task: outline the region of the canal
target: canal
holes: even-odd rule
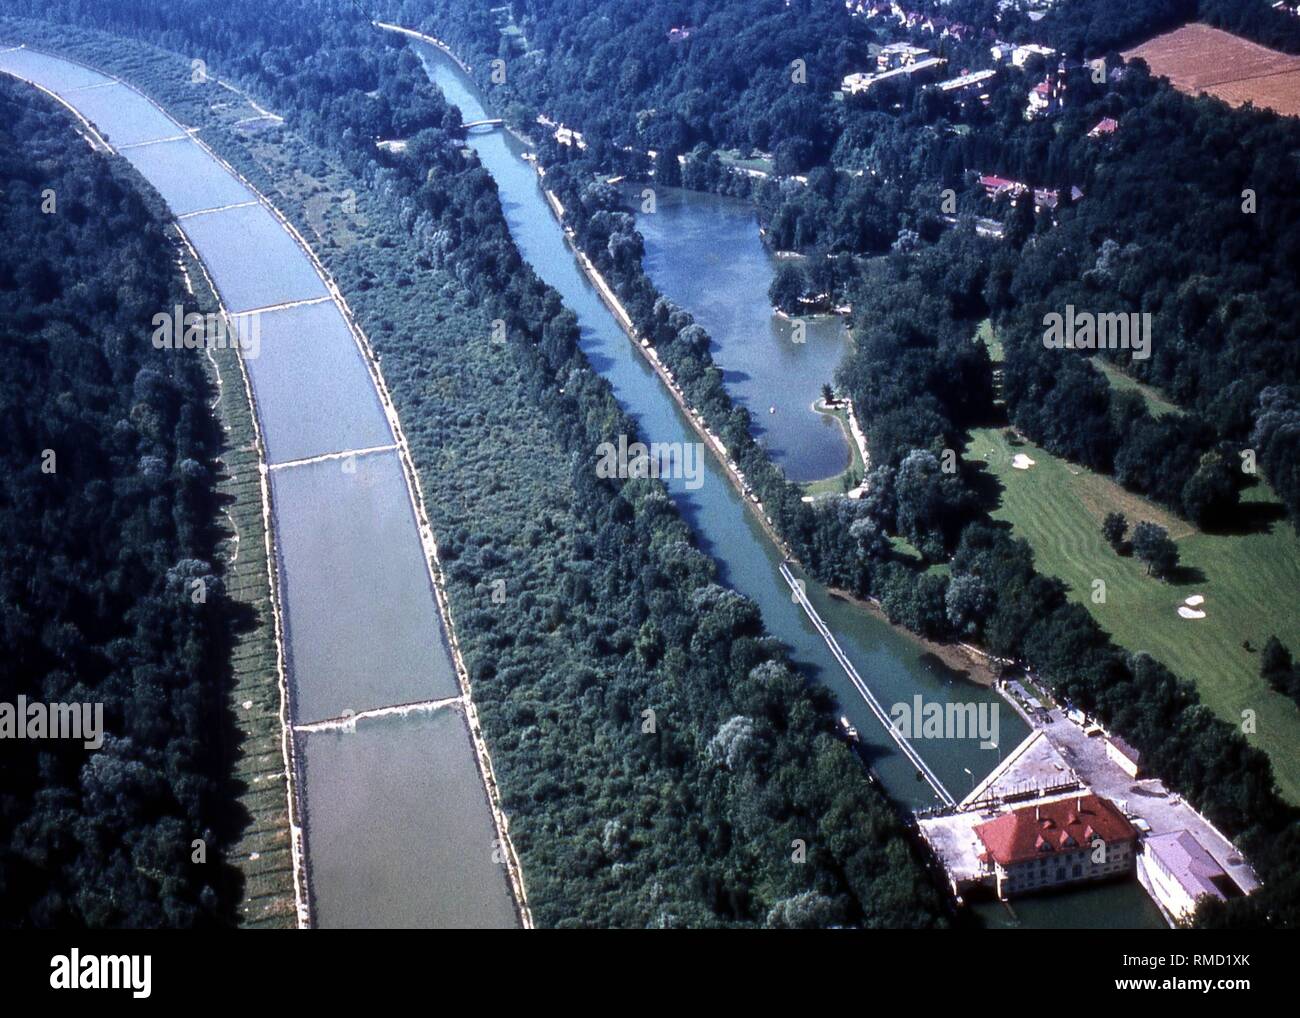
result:
[[[681,478],[665,482],[701,546],[718,562],[723,582],[757,602],[768,631],[787,644],[798,667],[810,679],[824,684],[836,694],[843,712],[861,733],[863,755],[893,798],[913,810],[936,804],[937,798],[878,723],[800,607],[779,572],[781,556],[712,456],[705,456],[705,483],[692,491]],[[643,440],[661,442],[693,442],[698,438],[678,406],[627,337],[581,269],[545,199],[525,146],[507,131],[471,131],[467,141],[496,182],[511,233],[524,258],[573,310],[581,328],[581,344],[594,368],[609,380],[621,405],[635,419]],[[999,730],[995,748],[981,749],[979,738],[918,740],[915,746],[955,798],[960,798],[1028,733],[1025,724],[996,694],[953,671],[908,636],[862,609],[833,595],[795,569],[805,581],[807,596],[885,708],[921,695],[926,702],[987,704],[998,709]],[[744,313],[712,317],[715,342],[725,349],[730,343],[726,322],[757,321],[770,312],[766,293],[772,266],[749,250],[754,273],[736,276],[729,256],[713,261],[699,255],[711,247],[708,225],[689,222],[694,208],[707,206],[710,195],[673,206],[679,229],[666,234],[662,257],[674,259],[677,278],[692,277],[694,294],[722,288]],[[1163,925],[1136,882],[1018,903],[1014,920],[1000,905],[977,910],[990,925],[1148,927]],[[431,79],[468,121],[492,117],[490,104],[467,75],[437,47],[412,39]],[[782,335],[764,326],[753,339],[769,356]],[[727,212],[732,229],[758,230],[753,220],[734,208]],[[690,311],[697,311],[679,292],[666,292]],[[677,247],[678,237],[694,240]],[[763,377],[776,377],[765,367]]]
[[[174,120],[128,85],[82,65],[28,49],[0,52],[0,69],[53,92],[78,111],[159,191],[197,252],[242,335],[259,337],[245,352],[268,467],[286,667],[298,755],[298,774],[313,924],[322,927],[513,927],[518,921],[465,713],[458,705],[365,718],[338,727],[316,723],[387,706],[456,697],[460,690],[393,430],[364,356],[316,265],[273,213]]]

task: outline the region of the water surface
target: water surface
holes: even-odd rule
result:
[[[155,187],[174,214],[180,216],[202,210],[255,200],[252,192],[227,172],[192,140],[184,139],[127,149],[123,154]]]
[[[811,409],[846,353],[847,335],[840,317],[810,316],[794,321],[777,315],[768,304],[767,291],[781,261],[762,246],[752,205],[739,199],[679,189],[657,188],[654,213],[639,212],[636,223],[645,241],[647,272],[660,291],[690,312],[712,337],[712,358],[724,372],[724,383],[732,398],[750,412],[753,433],[791,480],[803,482],[839,475],[850,463],[849,447],[842,428],[835,420]]]
[[[241,317],[238,322],[239,335],[246,340],[256,339],[246,358],[262,423],[267,462],[275,464],[331,453],[393,444],[394,438],[363,357],[346,323],[332,302],[285,308]]]
[[[234,314],[258,308],[328,296],[327,289],[311,262],[273,214],[261,204],[229,209],[183,220],[183,228],[203,260],[228,310]],[[165,165],[158,170],[163,180],[183,175],[183,169]]]
[[[302,736],[302,760],[307,796],[307,834],[312,852],[312,882],[316,923],[320,928],[502,928],[518,926],[487,805],[464,715],[453,707],[432,713],[359,720],[355,731],[313,731]]]
[[[99,88],[86,88],[71,94],[68,99],[88,119],[95,123],[100,132],[109,143],[117,148],[170,138],[183,133],[183,128],[150,103],[141,101],[137,93],[119,83]]]
[[[392,451],[342,459],[325,460],[271,472],[286,638],[297,721],[304,723],[384,706],[456,696],[459,692],[398,455]]]

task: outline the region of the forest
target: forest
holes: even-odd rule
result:
[[[320,250],[379,351],[421,473],[438,542],[444,559],[453,615],[539,925],[927,926],[946,923],[944,906],[895,813],[836,731],[830,697],[802,681],[749,602],[723,586],[658,481],[601,479],[592,467],[599,443],[637,430],[578,348],[574,316],[522,261],[508,233],[491,178],[459,145],[454,118],[405,43],[374,31],[345,3],[334,19],[282,21],[259,2],[221,12],[222,31],[205,3],[173,5],[149,27],[135,25],[133,4],[41,6],[41,12],[173,44],[274,103],[287,120],[282,139],[298,166],[356,192],[367,219],[365,242],[345,244],[332,234]],[[142,86],[198,123],[205,113],[187,84],[187,60],[59,26],[61,45],[133,71]],[[304,227],[307,211],[272,165],[258,160],[237,136],[212,134],[217,150],[268,191],[281,190],[286,214]],[[402,129],[415,131],[401,154],[377,149],[373,137]],[[493,318],[506,322],[506,344],[490,342]],[[487,596],[497,578],[510,594],[498,605]],[[794,839],[806,842],[807,859],[791,861]],[[660,719],[654,732],[642,731],[647,707]]]
[[[27,86],[0,77],[0,333],[6,354],[0,363],[0,502],[5,538],[0,544],[0,600],[6,648],[0,666],[0,702],[103,704],[103,745],[89,750],[79,741],[5,739],[0,757],[0,925],[11,927],[203,926],[228,923],[236,887],[220,852],[234,824],[226,747],[232,723],[225,697],[228,636],[233,621],[214,562],[212,461],[221,444],[208,408],[211,393],[197,354],[155,349],[149,340],[156,311],[187,303],[173,245],[163,231],[160,205],[146,202],[127,178],[127,165],[90,150],[63,109]],[[207,848],[205,860],[194,860],[199,841]]]

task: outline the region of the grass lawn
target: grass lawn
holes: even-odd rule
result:
[[[1039,570],[1066,581],[1072,598],[1085,606],[1120,645],[1132,651],[1145,651],[1196,686],[1204,704],[1230,723],[1241,724],[1243,710],[1255,710],[1257,731],[1247,739],[1270,755],[1280,788],[1289,801],[1300,804],[1300,711],[1290,699],[1271,690],[1259,676],[1259,648],[1274,633],[1292,650],[1300,653],[1300,617],[1295,596],[1300,589],[1300,542],[1284,519],[1272,523],[1268,531],[1241,535],[1208,535],[1101,475],[1061,460],[1031,443],[1011,447],[1002,428],[973,431],[966,457],[983,460],[1002,485],[1001,505],[992,515],[1007,522],[1032,545]],[[1101,522],[1108,511],[1123,511],[1131,524],[1148,519],[1166,527],[1177,542],[1187,577],[1169,584],[1147,576],[1141,562],[1114,554],[1101,535]],[[1205,620],[1186,620],[1177,616],[1177,607],[1192,594],[1204,595]],[[1247,501],[1276,501],[1263,483],[1243,494]],[[1037,463],[1027,471],[1012,468],[1011,459],[1022,451]],[[1105,581],[1105,604],[1092,603],[1093,579]],[[1255,652],[1244,649],[1247,640]]]
[[[1178,407],[1166,399],[1154,388],[1137,381],[1106,360],[1100,357],[1093,357],[1090,363],[1106,377],[1112,389],[1122,392],[1135,391],[1143,398],[1151,415],[1157,418],[1177,411]]]
[[[996,364],[1000,364],[1004,358],[1004,352],[1002,343],[989,320],[985,318],[977,328],[976,336],[977,340],[984,343],[988,348],[990,360]]]
[[[730,150],[717,150],[719,161],[726,165],[741,169],[754,170],[770,175],[774,172],[771,160],[766,158],[747,158],[742,156],[739,150],[732,149]]]

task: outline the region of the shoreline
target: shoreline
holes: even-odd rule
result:
[[[852,401],[847,396],[838,398],[835,406],[828,405],[823,397],[819,396],[809,407],[814,413],[834,420],[845,438],[848,455],[848,462],[843,470],[827,478],[806,482],[803,486],[806,490],[817,485],[842,478],[854,469],[855,459],[861,461],[862,475],[857,486],[847,493],[847,497],[859,498],[866,493],[866,478],[870,470],[870,456],[865,437],[857,421]],[[846,411],[847,422],[836,412],[840,408]],[[826,497],[824,493],[810,497]]]
[[[753,493],[744,474],[728,455],[720,438],[712,433],[677,385],[674,378],[651,347],[643,344],[628,313],[608,283],[587,255],[577,245],[571,230],[563,221],[563,207],[554,193],[544,185],[545,170],[539,163],[533,161],[544,196],[585,276],[614,316],[629,340],[666,388],[693,428],[711,450],[733,487],[750,508],[762,529],[786,559],[798,561],[763,510],[762,504]]]
[[[456,63],[459,68],[468,76],[472,78],[473,72],[471,67],[462,61],[450,46],[435,37],[407,28],[395,24],[372,20],[371,25],[381,30],[392,32],[422,41],[436,47]]]
[[[260,491],[269,594],[277,658],[277,683],[280,700],[281,749],[285,765],[288,817],[293,865],[297,926],[301,929],[312,928],[309,869],[304,842],[304,812],[301,793],[302,779],[300,759],[292,721],[292,695],[287,677],[280,576],[273,527],[274,516],[262,426],[248,368],[242,356],[237,357],[254,435]],[[229,325],[233,321],[215,284],[184,229],[176,222],[176,232],[205,281],[221,315]]]
[[[879,602],[862,598],[842,588],[825,586],[828,595],[835,599],[851,604],[887,625],[938,659],[949,668],[962,673],[965,680],[985,688],[996,689],[1001,676],[999,671],[995,669],[992,656],[971,645],[942,643],[916,633],[891,622]]]
[[[693,427],[709,444],[736,491],[751,508],[761,527],[786,559],[807,568],[792,552],[762,511],[762,504],[746,494],[747,482],[743,473],[720,451],[721,443],[710,431],[687,401],[657,356],[651,357],[652,347],[646,347],[636,335],[630,317],[600,272],[577,246],[570,229],[564,224],[562,206],[555,195],[542,184],[543,192],[587,278],[623,328],[629,340],[655,372]],[[878,604],[839,588],[823,586],[830,596],[853,604],[941,661],[949,668],[963,673],[965,680],[986,688],[995,688],[1000,676],[991,663],[991,656],[969,645],[939,643],[891,622]],[[865,449],[865,440],[859,428],[855,428],[860,451]],[[545,175],[544,168],[534,162],[540,181]],[[850,403],[851,425],[857,426]],[[870,461],[864,456],[864,469]]]

